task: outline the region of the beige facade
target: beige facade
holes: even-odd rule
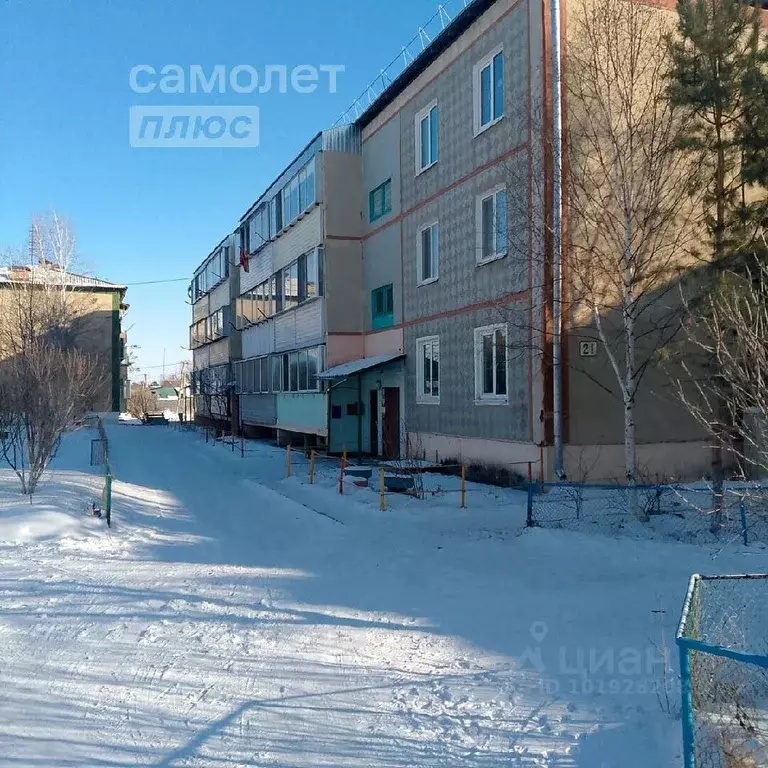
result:
[[[4,329],[0,337],[0,359],[5,359],[13,354],[15,329],[19,327],[18,311],[25,306],[30,316],[44,317],[53,302],[62,302],[62,316],[67,318],[67,332],[71,334],[71,343],[94,358],[100,370],[101,384],[91,406],[95,412],[124,411],[127,374],[126,335],[122,328],[122,317],[128,306],[124,303],[125,287],[92,278],[37,267],[29,268],[25,266],[0,271],[0,321]]]

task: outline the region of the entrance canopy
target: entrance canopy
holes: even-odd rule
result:
[[[360,373],[404,358],[404,354],[396,353],[398,354],[387,354],[358,359],[328,369],[318,374],[318,379],[329,380],[349,377]]]

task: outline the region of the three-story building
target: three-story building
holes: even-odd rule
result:
[[[242,360],[234,365],[234,377],[239,403],[239,423],[246,432],[275,434],[280,441],[300,440],[340,450],[345,438],[338,427],[335,408],[329,406],[329,388],[319,376],[324,369],[363,356],[361,226],[361,161],[359,130],[353,125],[318,133],[242,216],[239,229],[239,295],[235,303],[235,326],[242,334]]]
[[[196,269],[189,290],[192,307],[192,319],[189,344],[193,354],[192,389],[195,406],[195,418],[203,424],[229,431],[237,421],[236,414],[237,404],[232,383],[232,361],[240,358],[240,337],[234,325],[232,308],[238,292],[239,276],[235,262],[237,236],[232,234],[222,240]]]

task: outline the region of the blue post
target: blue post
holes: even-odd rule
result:
[[[684,768],[696,768],[694,748],[694,727],[690,659],[690,652],[683,638],[678,638],[677,642],[679,647],[681,684],[681,714],[683,745],[683,761]]]
[[[744,545],[747,546],[748,544],[747,523],[746,512],[746,508],[743,495],[740,499],[740,513]]]
[[[527,519],[526,523],[528,527],[534,527],[533,510],[533,483],[529,481],[528,485],[527,508]]]

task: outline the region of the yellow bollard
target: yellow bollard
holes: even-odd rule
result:
[[[344,490],[343,492],[344,473],[346,462],[344,457],[342,457],[340,468],[338,490],[339,494],[343,495]]]
[[[383,467],[380,470],[380,511],[386,511],[385,488],[385,471]]]
[[[466,508],[466,466],[462,464],[461,469],[461,509]]]
[[[314,483],[315,467],[316,454],[315,450],[311,450],[310,455],[309,481],[310,485]]]
[[[292,473],[291,468],[291,447],[289,444],[286,448],[286,477],[290,477]]]

